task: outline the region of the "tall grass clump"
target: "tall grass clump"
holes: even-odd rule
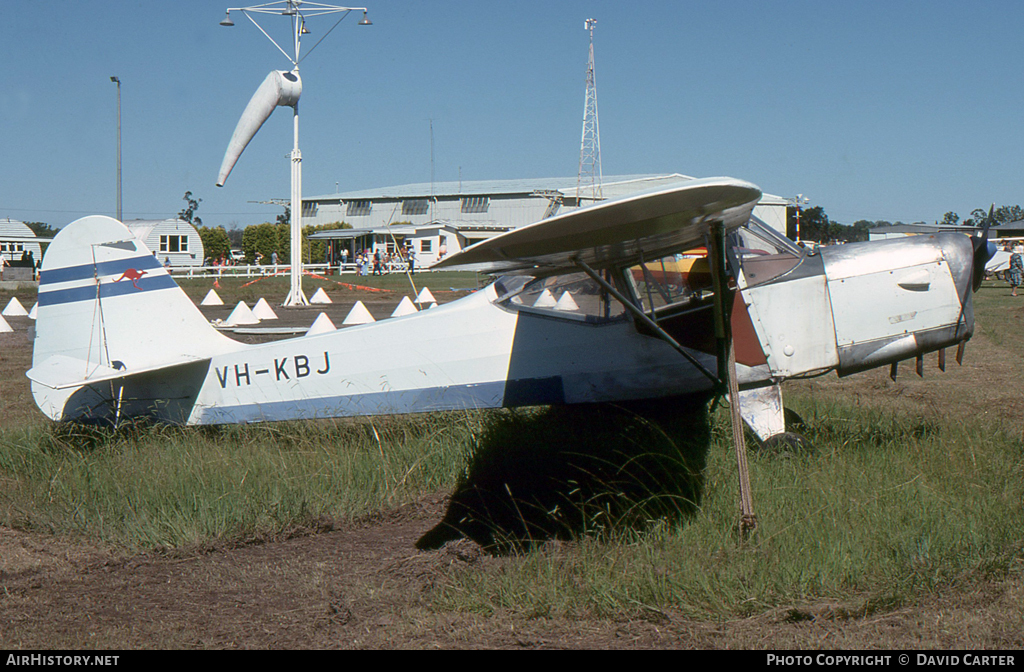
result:
[[[692,404],[675,399],[646,401],[641,405],[600,404],[505,411],[491,414],[474,446],[470,464],[453,495],[443,521],[416,544],[422,549],[436,548],[448,541],[465,535],[497,554],[514,552],[551,539],[573,539],[585,534],[605,535],[618,528],[642,528],[649,520],[682,518],[694,513],[702,487],[701,475],[708,442],[706,406],[703,397]]]
[[[116,430],[54,424],[43,430],[3,431],[0,438],[0,524],[44,531],[55,534],[75,534],[131,549],[174,547],[277,535],[303,528],[318,527],[401,504],[451,484],[465,463],[465,448],[476,417],[455,413],[448,415],[282,423],[198,428],[140,425]]]
[[[759,527],[745,542],[738,536],[739,502],[737,470],[724,412],[715,413],[711,425],[712,440],[703,472],[703,493],[696,516],[622,529],[601,540],[587,535],[574,544],[547,546],[518,556],[489,572],[459,571],[434,596],[443,608],[457,608],[486,613],[501,610],[537,615],[635,616],[658,619],[665,609],[705,618],[741,617],[774,608],[826,603],[863,611],[903,603],[929,591],[1020,571],[1024,544],[1020,533],[1024,519],[1024,450],[1019,439],[965,418],[920,419],[915,417],[796,398],[791,400],[807,420],[806,434],[816,449],[809,453],[751,453],[750,470]]]

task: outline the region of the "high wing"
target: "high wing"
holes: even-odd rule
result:
[[[746,223],[761,195],[760,189],[751,183],[727,177],[695,179],[681,186],[645,192],[579,209],[526,226],[471,246],[434,264],[433,268],[471,266],[484,273],[535,273],[540,268],[544,275],[578,271],[574,258],[598,269],[613,266],[627,266],[703,243],[709,222],[722,221],[728,231]]]

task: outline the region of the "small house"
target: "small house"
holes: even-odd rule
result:
[[[42,257],[42,250],[40,242],[49,242],[49,239],[39,239],[29,226],[20,221],[7,218],[0,218],[0,254],[6,274],[0,273],[0,278],[7,279],[33,280],[35,276],[35,269]]]
[[[161,220],[132,220],[125,223],[135,236],[145,244],[155,255],[161,264],[168,264],[172,266],[202,266],[204,262],[204,250],[202,241],[197,230],[189,223],[176,218]]]

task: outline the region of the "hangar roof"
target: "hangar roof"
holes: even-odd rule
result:
[[[304,197],[308,201],[338,201],[419,198],[506,194],[511,195],[531,194],[540,191],[560,191],[564,193],[575,191],[578,181],[576,177],[557,178],[535,178],[504,180],[460,181],[416,183],[314,196]],[[687,181],[695,178],[678,174],[651,174],[649,175],[607,176],[603,178],[602,189],[606,196],[618,195],[619,187],[629,194],[638,190],[637,182],[651,182],[651,188],[664,182]]]

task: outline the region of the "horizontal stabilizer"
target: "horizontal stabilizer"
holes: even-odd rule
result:
[[[192,364],[200,360],[188,359],[134,370],[118,369],[100,364],[62,355],[54,355],[26,372],[26,376],[32,381],[53,389],[64,389],[123,378],[133,375],[171,368],[186,364]]]
[[[297,72],[273,71],[267,77],[249,101],[236,127],[224,156],[216,184],[219,188],[223,185],[243,151],[277,106],[297,106],[301,91],[301,80]]]

